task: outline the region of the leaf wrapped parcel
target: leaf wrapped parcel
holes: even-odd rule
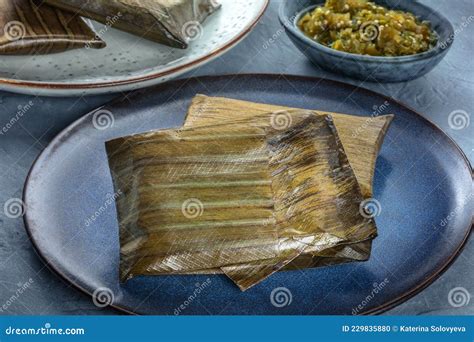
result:
[[[86,47],[95,48],[102,48],[106,45],[101,39],[96,37],[96,33],[79,17],[51,6],[30,0],[0,0],[0,55],[11,55],[42,54],[62,52],[67,50]]]
[[[107,143],[107,151],[116,189],[120,189],[124,194],[117,202],[120,225],[121,255],[121,278],[126,279],[138,275],[148,275],[190,271],[228,265],[244,260],[251,261],[278,256],[278,237],[274,214],[274,205],[265,132],[251,128],[225,131],[206,129],[178,131],[173,130],[134,136],[120,139]]]
[[[368,198],[372,197],[372,187],[375,165],[387,129],[393,119],[393,115],[386,115],[367,118],[343,114],[318,111],[311,111],[316,115],[323,115],[330,114],[333,118],[342,144],[361,188],[364,197]],[[202,95],[197,95],[193,100],[188,110],[184,127],[196,127],[215,124],[221,122],[250,119],[265,113],[272,112],[271,121],[272,126],[291,126],[299,121],[293,116],[296,109],[292,108],[237,100],[217,97],[209,97]],[[363,261],[369,258],[372,244],[371,239],[364,241],[356,242],[340,247],[327,249],[323,252],[309,248],[304,253],[287,265],[284,269],[298,269],[352,261]],[[207,270],[211,273],[219,273],[219,270]]]
[[[373,238],[376,232],[374,223],[358,214],[362,196],[355,177],[348,163],[331,119],[326,116],[315,116],[308,112],[300,112],[301,124],[286,131],[274,129],[260,119],[254,125],[244,122],[189,129],[162,131],[118,139],[106,144],[115,187],[124,194],[117,200],[121,246],[121,280],[138,275],[148,275],[200,272],[218,267],[244,290],[282,268],[299,255],[309,246],[321,250],[352,241],[362,235],[366,238]]]
[[[248,126],[259,126],[270,127],[280,132],[271,140],[270,145],[274,142],[284,146],[292,146],[290,154],[278,149],[274,149],[276,165],[273,171],[279,175],[273,184],[275,195],[275,207],[280,236],[296,238],[294,233],[300,236],[312,235],[316,238],[301,249],[282,254],[277,258],[268,259],[221,268],[241,289],[245,290],[286,266],[308,250],[314,252],[322,252],[340,245],[374,239],[376,235],[376,227],[374,222],[360,215],[359,208],[363,198],[359,185],[345,153],[332,120],[330,116],[315,115],[310,111],[299,110],[292,113],[295,124],[289,128],[275,125],[273,114],[260,115],[245,121]],[[304,221],[298,225],[299,231],[295,232],[295,227],[291,223],[291,216],[300,217],[303,213],[310,218],[303,217]],[[297,204],[294,200],[296,194],[299,194]]]
[[[198,30],[203,29],[199,25],[220,7],[216,0],[101,0],[45,0],[47,3],[97,21],[106,24],[109,17],[119,16],[121,20],[115,21],[113,27],[150,40],[178,48],[188,48],[188,38],[193,36]]]

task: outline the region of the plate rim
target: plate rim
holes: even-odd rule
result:
[[[282,77],[290,80],[320,83],[331,83],[336,86],[356,89],[368,95],[376,95],[407,109],[423,120],[430,126],[442,134],[461,156],[466,166],[471,173],[471,178],[474,184],[474,170],[471,163],[462,149],[451,137],[434,122],[409,106],[393,98],[372,90],[332,79],[317,77],[298,75],[263,73],[241,73],[243,74],[212,75],[173,80],[138,91],[132,92],[131,96],[146,92],[157,91],[161,88],[178,87],[187,83],[193,79],[199,81],[203,80],[210,81],[226,78],[227,79],[259,77],[277,80]],[[378,315],[392,309],[418,294],[429,286],[445,272],[450,268],[462,252],[474,228],[474,212],[471,218],[470,227],[466,227],[466,233],[459,245],[443,265],[417,285],[396,298],[372,309],[360,313],[360,315]],[[27,204],[28,189],[33,181],[33,173],[44,155],[50,152],[52,146],[72,132],[85,120],[99,109],[117,104],[122,101],[123,95],[118,97],[78,118],[62,130],[50,141],[46,147],[35,159],[28,172],[22,192],[23,204]],[[29,218],[28,209],[23,216],[24,226],[28,237],[33,246],[35,252],[47,268],[78,290],[93,298],[94,294],[84,288],[58,268],[43,254],[36,241],[33,233],[35,229],[33,220]],[[123,313],[134,315],[142,315],[128,308],[111,303],[109,306]]]
[[[0,85],[10,87],[18,91],[22,89],[29,90],[51,90],[53,94],[55,91],[84,90],[111,88],[128,85],[139,84],[145,82],[155,80],[170,75],[183,73],[201,65],[201,64],[212,61],[215,58],[227,52],[239,43],[251,32],[261,19],[268,8],[270,0],[262,0],[264,3],[257,15],[250,23],[226,44],[211,51],[200,58],[193,60],[188,63],[160,72],[156,72],[148,75],[114,81],[87,83],[72,83],[50,82],[37,81],[17,80],[10,78],[0,78]]]

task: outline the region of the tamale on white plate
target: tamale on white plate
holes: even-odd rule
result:
[[[161,83],[170,80],[207,63],[233,48],[250,33],[265,11],[269,0],[220,0],[211,2],[221,4],[220,8],[213,13],[200,24],[196,19],[183,24],[181,29],[174,28],[174,34],[181,37],[170,39],[171,43],[182,47],[172,47],[152,41],[147,38],[117,29],[126,20],[128,13],[112,10],[101,19],[103,23],[88,19],[86,21],[107,45],[104,49],[97,50],[84,48],[58,54],[35,56],[2,56],[2,62],[0,66],[0,90],[46,96],[77,96],[102,94],[134,90]],[[124,3],[140,3],[145,5],[154,1],[141,1],[123,0]],[[54,1],[54,3],[84,3],[76,0]],[[107,7],[119,0],[101,2]],[[23,32],[28,25],[23,24],[18,26]],[[92,6],[94,2],[91,0],[87,2]]]

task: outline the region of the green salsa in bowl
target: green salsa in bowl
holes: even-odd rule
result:
[[[327,0],[323,6],[319,6],[303,15],[298,22],[298,26],[307,36],[324,45],[340,51],[365,55],[378,56],[397,56],[410,55],[424,52],[434,47],[437,42],[437,35],[432,29],[429,21],[421,20],[412,13],[399,10],[390,9],[367,0]]]
[[[453,41],[454,29],[448,20],[432,9],[416,1],[382,0],[371,1],[365,0],[319,0],[293,1],[289,0],[282,3],[279,11],[280,20],[293,43],[312,61],[322,67],[334,72],[365,80],[383,82],[400,82],[420,77],[433,69],[445,56]]]

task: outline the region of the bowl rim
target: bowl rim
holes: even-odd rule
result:
[[[299,11],[289,19],[285,12],[285,6],[288,1],[284,1],[280,4],[279,11],[279,17],[280,23],[284,26],[286,30],[290,32],[305,43],[327,54],[333,55],[335,57],[360,61],[377,63],[381,62],[390,63],[401,63],[424,60],[447,52],[451,47],[455,39],[455,31],[453,26],[447,18],[432,8],[416,1],[411,2],[415,5],[425,9],[431,11],[431,15],[438,17],[443,22],[447,24],[450,39],[442,42],[438,41],[436,46],[427,51],[417,54],[401,56],[374,56],[351,53],[333,49],[322,44],[306,36],[296,25],[297,20],[304,14],[316,7],[322,5],[317,3],[306,7]],[[316,0],[322,3],[324,0]],[[444,43],[444,47],[440,46]]]

